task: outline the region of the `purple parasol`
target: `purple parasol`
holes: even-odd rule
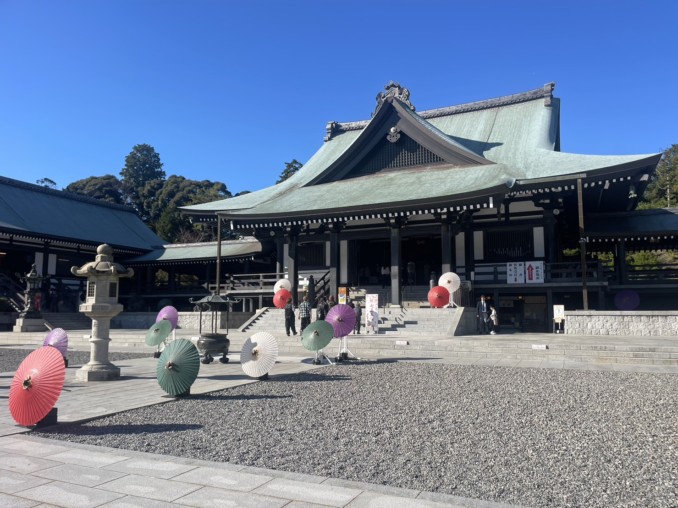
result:
[[[55,348],[60,352],[63,357],[66,357],[67,351],[68,341],[68,337],[67,333],[64,329],[60,328],[55,328],[48,333],[43,342],[43,346],[51,346]]]
[[[354,330],[356,317],[354,309],[348,305],[344,304],[339,304],[330,308],[325,320],[332,325],[334,332],[334,337],[344,337]]]
[[[156,318],[156,324],[164,319],[170,322],[172,326],[172,330],[176,329],[178,322],[178,312],[176,308],[172,306],[164,306],[159,312]]]

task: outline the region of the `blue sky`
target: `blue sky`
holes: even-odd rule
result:
[[[322,145],[326,122],[367,120],[375,107],[375,96],[391,79],[408,88],[417,111],[522,92],[556,81],[555,95],[562,99],[561,150],[589,154],[634,154],[659,152],[678,141],[676,84],[678,80],[676,28],[678,1],[570,0],[566,1],[389,1],[257,0],[245,1],[209,0],[0,0],[0,175],[33,183],[40,178],[54,179],[59,189],[83,177],[118,174],[134,144],[150,143],[160,155],[166,174],[224,182],[232,193],[272,186],[289,160],[306,161]]]

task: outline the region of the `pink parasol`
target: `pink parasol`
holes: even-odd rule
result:
[[[172,306],[164,306],[159,312],[156,318],[156,323],[161,321],[164,319],[169,321],[172,326],[172,330],[176,329],[178,322],[178,312],[176,308]]]
[[[275,294],[273,298],[273,302],[275,306],[280,309],[284,308],[288,301],[292,298],[292,294],[288,290],[284,289],[279,289]]]
[[[354,330],[356,317],[354,309],[346,304],[339,304],[330,308],[325,319],[328,322],[332,325],[334,332],[334,337],[344,337]]]
[[[444,307],[448,305],[450,301],[450,293],[445,287],[441,286],[435,286],[429,291],[428,296],[428,300],[432,307],[439,308]]]
[[[50,412],[60,395],[65,379],[64,359],[60,352],[54,347],[45,346],[39,348],[28,355],[20,365],[15,374],[9,392],[9,406],[10,412],[15,421],[21,425],[28,426],[38,423]]]
[[[55,348],[60,352],[63,357],[66,357],[67,354],[68,338],[67,332],[61,328],[54,328],[48,333],[43,342],[43,346],[51,346]]]

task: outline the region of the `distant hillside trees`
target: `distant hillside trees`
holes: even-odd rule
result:
[[[278,180],[275,183],[278,184],[288,179],[300,170],[303,165],[302,163],[295,159],[290,162],[286,162],[284,170],[281,173]]]
[[[206,180],[197,181],[174,175],[167,178],[159,155],[152,146],[145,144],[135,145],[125,160],[125,165],[120,172],[121,180],[111,174],[98,177],[91,177],[71,183],[64,190],[113,203],[130,205],[136,210],[142,220],[159,236],[169,243],[184,243],[214,240],[214,231],[208,226],[200,224],[192,224],[188,218],[181,215],[178,207],[226,199],[232,196],[224,183]]]

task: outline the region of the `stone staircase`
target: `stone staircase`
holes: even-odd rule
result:
[[[55,328],[61,328],[67,331],[70,330],[84,330],[91,329],[92,325],[92,320],[84,314],[79,312],[73,312],[69,313],[65,312],[53,313],[47,313],[43,312],[42,316],[46,324],[45,329],[48,331]]]

